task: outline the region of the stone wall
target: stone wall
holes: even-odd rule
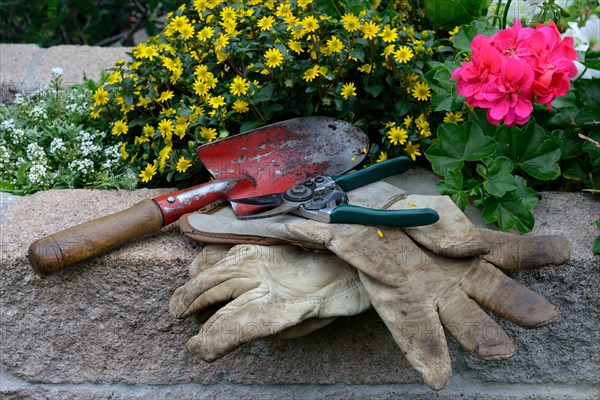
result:
[[[0,322],[2,338],[0,346],[0,398],[90,398],[209,398],[230,397],[257,398],[392,398],[404,395],[414,398],[593,398],[600,395],[599,287],[600,259],[591,253],[591,243],[596,233],[592,222],[598,217],[599,203],[591,194],[545,193],[535,210],[537,224],[534,234],[554,233],[569,236],[574,247],[573,257],[567,265],[511,274],[514,278],[542,294],[559,307],[561,315],[551,326],[529,331],[501,321],[518,348],[518,354],[508,361],[488,362],[471,357],[450,339],[454,373],[450,386],[438,393],[429,390],[407,363],[378,316],[372,310],[356,317],[340,318],[323,329],[302,338],[287,340],[262,340],[247,344],[222,359],[208,365],[187,352],[184,344],[200,327],[199,319],[175,320],[168,312],[168,300],[175,289],[186,281],[187,267],[201,247],[180,234],[176,224],[127,245],[114,252],[54,276],[43,278],[34,274],[25,256],[29,244],[35,239],[89,219],[126,208],[141,199],[163,194],[165,190],[111,191],[83,190],[51,190],[20,198],[3,195],[2,262],[0,285]]]

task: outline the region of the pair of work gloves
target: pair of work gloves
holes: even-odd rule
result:
[[[409,362],[422,376],[425,383],[436,391],[446,386],[451,376],[451,363],[443,327],[470,353],[485,360],[503,360],[517,353],[514,344],[502,329],[480,306],[525,328],[537,328],[551,323],[558,315],[557,308],[541,296],[506,276],[500,269],[511,270],[534,268],[565,263],[570,258],[570,243],[562,236],[521,236],[475,227],[447,196],[408,195],[397,187],[382,180],[349,192],[349,203],[372,208],[399,209],[430,207],[439,212],[440,220],[433,225],[403,229],[349,224],[327,224],[288,214],[265,219],[238,221],[230,208],[223,208],[212,214],[189,214],[180,219],[180,228],[185,235],[206,244],[190,267],[190,280],[173,294],[170,304],[171,313],[180,319],[218,304],[222,305],[202,326],[198,334],[188,341],[187,349],[207,362],[218,359],[244,343],[264,337],[294,337],[316,330],[339,316],[353,316],[373,307],[380,316]]]

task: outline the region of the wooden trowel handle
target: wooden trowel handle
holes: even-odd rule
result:
[[[146,199],[125,210],[84,223],[42,238],[32,243],[28,251],[28,258],[34,270],[41,275],[48,275],[83,261],[100,255],[116,248],[140,236],[159,231],[163,226],[163,216],[160,208],[154,200]]]

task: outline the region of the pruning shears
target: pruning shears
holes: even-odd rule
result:
[[[287,213],[292,213],[306,218],[328,223],[344,223],[368,225],[377,225],[393,227],[408,227],[429,225],[439,221],[439,215],[435,210],[428,208],[419,208],[394,210],[374,209],[348,204],[347,192],[390,176],[406,172],[413,165],[408,157],[399,157],[375,164],[367,168],[348,174],[336,176],[318,176],[307,180],[280,193],[259,196],[232,200],[238,203],[271,208],[266,211],[244,216],[237,216],[241,220],[259,219],[267,218]]]

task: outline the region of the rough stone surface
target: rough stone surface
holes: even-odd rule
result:
[[[84,76],[97,81],[100,77],[102,70],[111,68],[114,63],[120,60],[125,61],[129,61],[131,57],[125,53],[132,51],[129,47],[102,47],[88,46],[62,45],[48,48],[44,53],[34,74],[34,79],[38,82],[49,82],[52,67],[59,67],[63,69],[64,73],[64,82],[67,84],[81,82]]]
[[[102,70],[110,68],[118,60],[128,61],[130,57],[126,54],[132,48],[124,47],[100,47],[67,45],[57,46],[45,49],[33,44],[0,44],[0,100],[5,103],[10,101],[14,94],[19,92],[28,94],[40,89],[50,80],[52,67],[60,67],[64,73],[63,79],[66,85],[82,82],[85,76],[96,81],[100,79]]]
[[[599,395],[600,377],[596,366],[600,363],[598,339],[600,295],[597,291],[600,259],[591,253],[591,242],[595,234],[593,220],[598,217],[599,202],[590,195],[546,193],[536,208],[537,234],[556,233],[568,235],[573,243],[573,257],[569,265],[511,274],[514,278],[549,298],[561,311],[561,317],[552,326],[527,331],[502,322],[520,352],[509,361],[485,362],[468,355],[450,340],[454,377],[449,387],[437,394],[420,384],[418,375],[411,369],[377,315],[371,311],[357,317],[341,318],[321,330],[302,338],[284,341],[263,340],[248,344],[212,364],[203,363],[187,352],[184,344],[201,326],[198,319],[175,320],[168,312],[168,301],[173,291],[186,281],[187,267],[200,247],[180,234],[176,225],[129,244],[119,250],[47,279],[34,275],[25,256],[29,244],[37,238],[80,222],[125,208],[142,199],[163,194],[165,190],[113,191],[79,190],[52,190],[20,198],[1,196],[6,213],[2,221],[2,267],[0,273],[0,362],[0,394],[7,399],[38,398],[201,398],[239,397],[250,398],[390,398],[404,394],[414,398],[479,398],[483,392],[487,398],[590,399]]]

